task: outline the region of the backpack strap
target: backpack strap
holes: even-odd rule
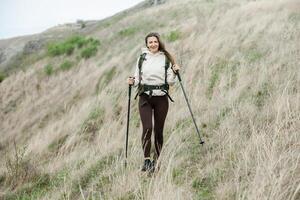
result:
[[[138,91],[137,92],[134,99],[136,99],[139,94],[140,96],[143,92],[148,91],[150,91],[150,97],[152,96],[153,90],[154,89],[159,89],[157,88],[146,88],[145,90],[145,86],[141,84],[142,68],[143,63],[146,59],[146,53],[142,53],[144,54],[141,54],[138,61],[139,77]],[[163,87],[165,88],[158,88],[165,93],[172,102],[174,102],[172,98],[170,96],[168,92],[169,88],[169,85],[167,81],[167,71],[170,65],[170,62],[166,55],[165,58],[165,85]]]
[[[171,102],[175,102],[174,101],[170,96],[168,92],[169,90],[169,85],[167,81],[167,72],[170,65],[170,62],[167,56],[165,56],[165,84],[167,88],[166,90],[162,90],[168,97],[171,101]]]
[[[141,75],[142,71],[141,73],[143,63],[146,59],[146,53],[142,53],[144,54],[141,54],[138,62],[139,74],[139,87],[141,83],[141,77],[142,73]]]
[[[138,62],[139,76],[138,91],[136,94],[134,99],[136,99],[140,92],[139,93],[141,86],[142,88],[141,83],[141,79],[142,81],[141,75],[142,77],[142,70],[141,72],[143,63],[146,59],[146,53],[142,53],[139,58]]]

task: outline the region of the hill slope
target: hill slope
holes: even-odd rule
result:
[[[100,41],[96,55],[86,59],[81,58],[80,49],[76,49],[70,55],[50,56],[45,47],[39,51],[40,57],[26,62],[26,69],[11,74],[0,83],[0,135],[0,198],[5,199],[283,199],[300,199],[300,74],[299,70],[300,48],[300,3],[296,0],[227,1],[223,0],[177,0],[154,7],[142,7],[124,12],[96,24],[88,31],[78,33],[85,37],[92,37]],[[126,78],[133,73],[136,59],[143,44],[144,36],[151,31],[159,32],[182,67],[182,79],[206,144],[200,147],[196,133],[180,88],[178,84],[171,90],[175,103],[171,104],[166,123],[164,143],[159,172],[154,176],[148,177],[138,172],[143,159],[140,141],[141,128],[137,108],[137,102],[133,100],[130,127],[128,166],[124,169],[124,152],[127,106],[127,91]],[[73,64],[69,67],[60,66],[67,61]]]

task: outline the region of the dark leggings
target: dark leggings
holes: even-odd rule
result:
[[[152,121],[152,116],[154,116],[154,128],[155,140],[154,138],[155,149],[157,154],[157,158],[159,157],[163,144],[163,132],[164,124],[167,114],[169,105],[167,96],[152,96],[151,98],[146,94],[142,94],[139,99],[139,111],[142,123],[143,128],[142,137],[142,145],[144,153],[144,157],[146,158],[150,157],[152,126],[153,128]]]

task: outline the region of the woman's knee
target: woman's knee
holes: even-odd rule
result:
[[[161,144],[163,143],[163,135],[161,134],[157,135],[159,134],[155,134],[155,137],[154,138],[156,143]]]
[[[145,140],[147,140],[151,139],[152,129],[151,127],[147,127],[149,128],[144,128],[142,139]]]

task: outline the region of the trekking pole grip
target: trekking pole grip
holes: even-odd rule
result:
[[[131,94],[131,90],[132,86],[133,85],[129,84],[128,96],[130,100]]]

